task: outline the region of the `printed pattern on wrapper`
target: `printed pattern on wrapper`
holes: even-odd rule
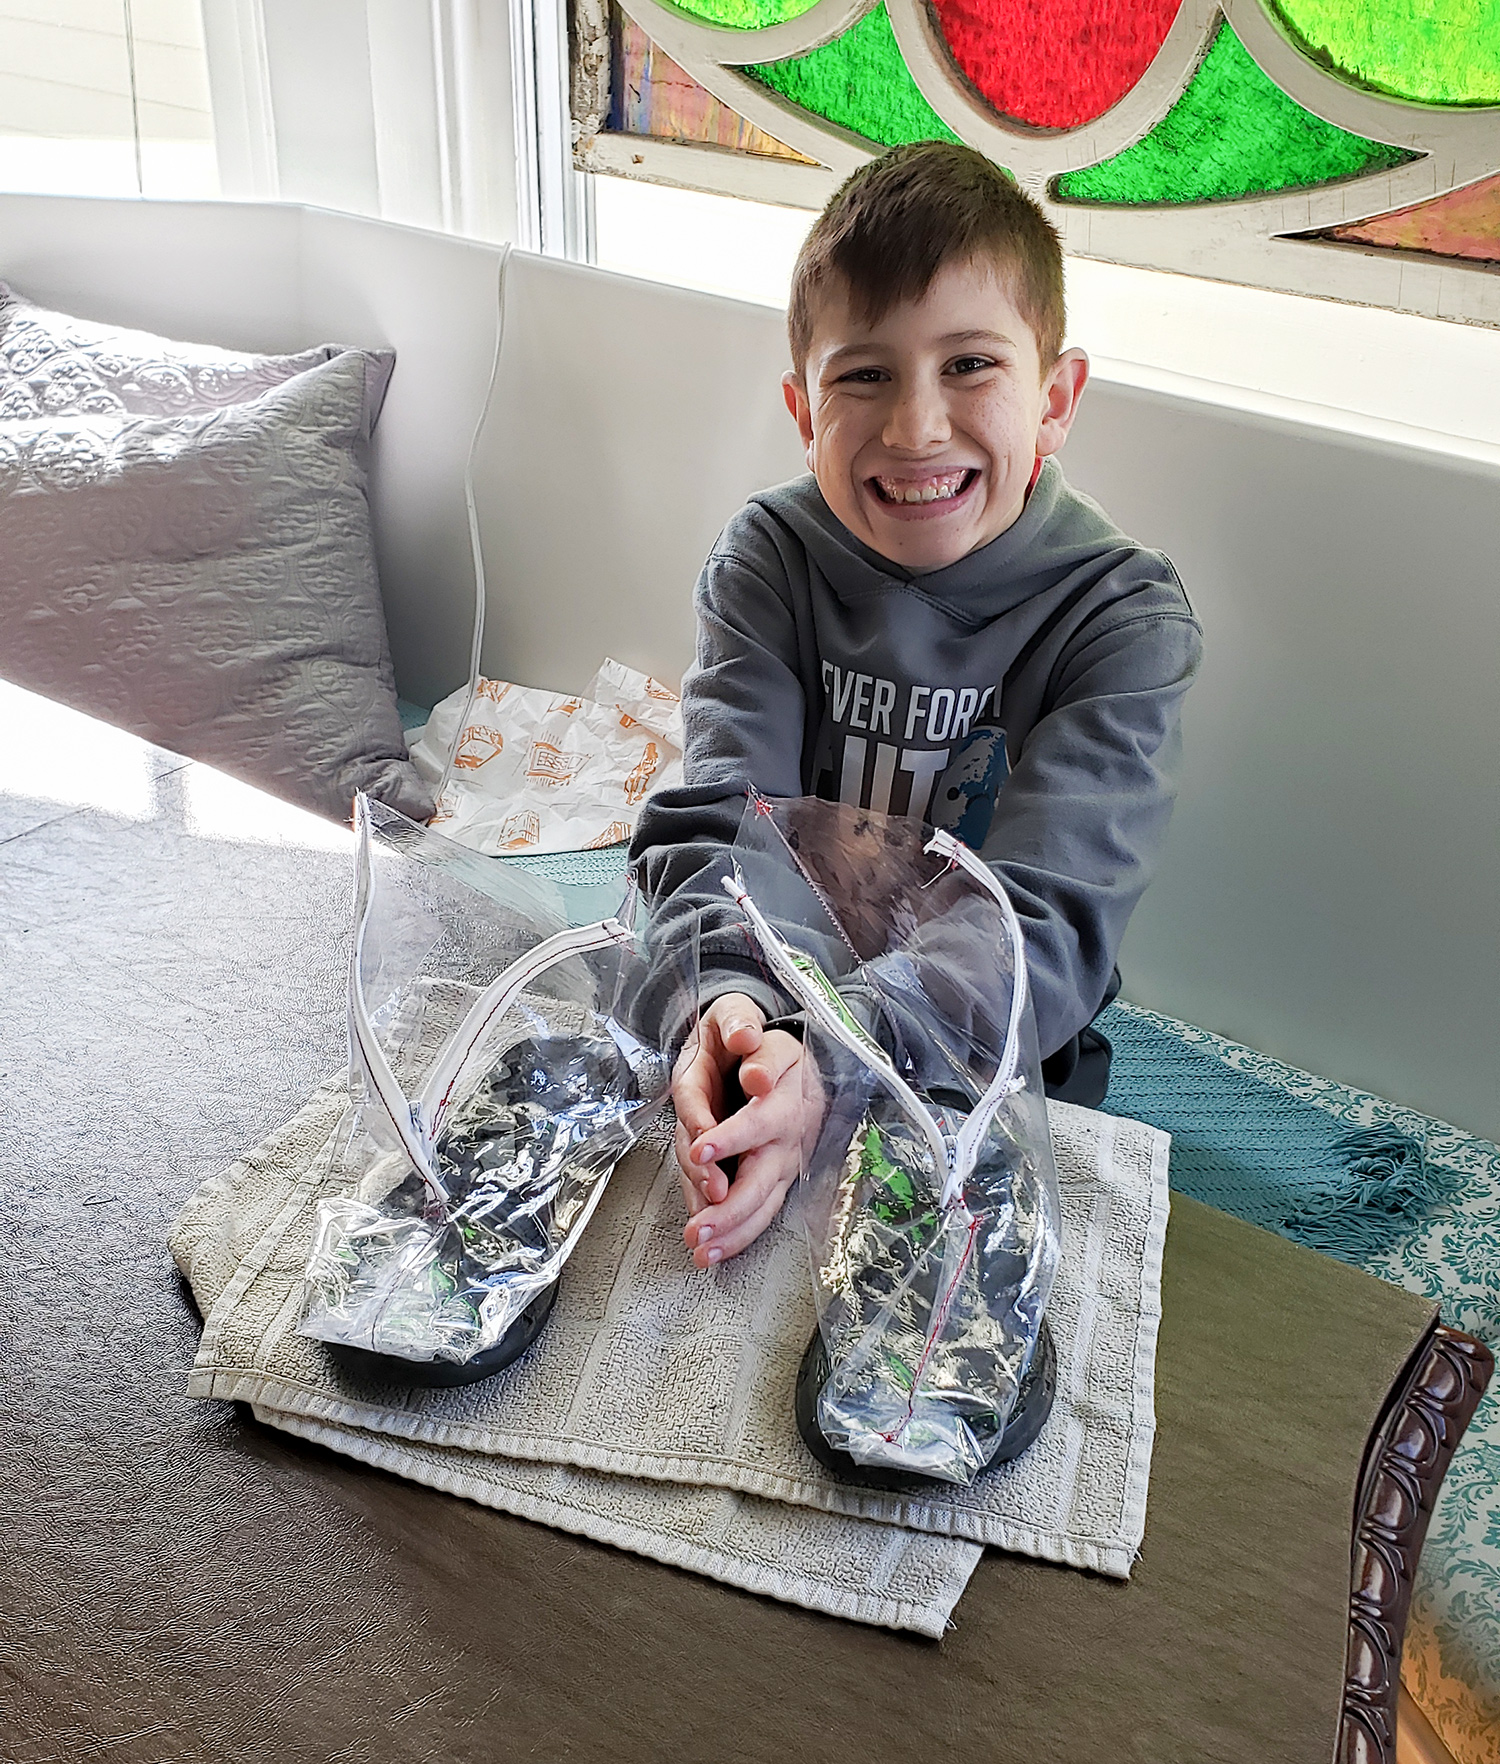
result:
[[[585,696],[480,678],[470,705],[467,685],[438,705],[410,748],[418,772],[434,786],[440,780],[461,721],[451,776],[432,821],[445,835],[488,856],[600,849],[629,840],[648,794],[681,781],[682,728],[679,694],[645,674],[606,659]]]

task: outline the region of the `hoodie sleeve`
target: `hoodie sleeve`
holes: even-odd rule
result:
[[[695,666],[684,683],[684,785],[651,796],[642,812],[629,855],[653,910],[653,934],[667,954],[689,935],[699,937],[700,1006],[727,991],[744,991],[771,1017],[784,1014],[791,1004],[751,952],[740,915],[730,906],[719,885],[751,786],[770,798],[803,795],[802,760],[808,706],[799,672],[796,624],[788,595],[776,590],[765,560],[754,561],[721,543],[705,565],[696,589],[697,650]],[[672,1023],[667,1040],[676,1047],[685,1027]]]
[[[1127,921],[1157,865],[1177,789],[1181,702],[1199,667],[1202,633],[1184,604],[1182,613],[1154,612],[1111,622],[1104,630],[1080,630],[1054,672],[1046,712],[1033,726],[995,803],[995,811],[981,854],[1002,880],[1023,924],[1042,1054],[1048,1056],[1093,1019],[1104,998]]]

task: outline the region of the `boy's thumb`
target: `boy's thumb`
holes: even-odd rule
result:
[[[729,994],[718,1001],[718,1013],[720,1035],[727,1047],[732,1038],[748,1033],[755,1038],[747,1044],[729,1050],[741,1056],[754,1052],[759,1046],[763,1021],[761,1013],[753,1000],[737,994]]]

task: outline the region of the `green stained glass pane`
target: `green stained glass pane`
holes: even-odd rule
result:
[[[1452,105],[1500,103],[1500,0],[1379,0],[1274,0],[1274,8],[1304,51],[1349,82],[1413,101]]]
[[[1061,200],[1117,205],[1178,204],[1218,201],[1325,184],[1405,163],[1417,155],[1337,129],[1300,107],[1265,76],[1227,24],[1223,24],[1200,68],[1174,107],[1151,133],[1112,159],[1057,178],[1055,188]]]
[[[958,139],[929,105],[910,76],[897,45],[883,2],[839,38],[805,55],[778,62],[747,67],[742,70],[753,79],[822,118],[854,132],[875,144],[888,146],[926,139]]]
[[[797,17],[809,10],[816,0],[672,0],[679,9],[714,24],[731,28],[754,29],[775,25]]]

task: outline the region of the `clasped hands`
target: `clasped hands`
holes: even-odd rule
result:
[[[672,1094],[676,1112],[676,1154],[689,1216],[683,1234],[697,1267],[705,1269],[742,1251],[772,1223],[815,1138],[823,1115],[821,1087],[800,1039],[780,1029],[766,1030],[763,1010],[745,994],[728,993],[712,1001],[673,1070]],[[730,1159],[738,1160],[732,1176],[722,1167]]]

